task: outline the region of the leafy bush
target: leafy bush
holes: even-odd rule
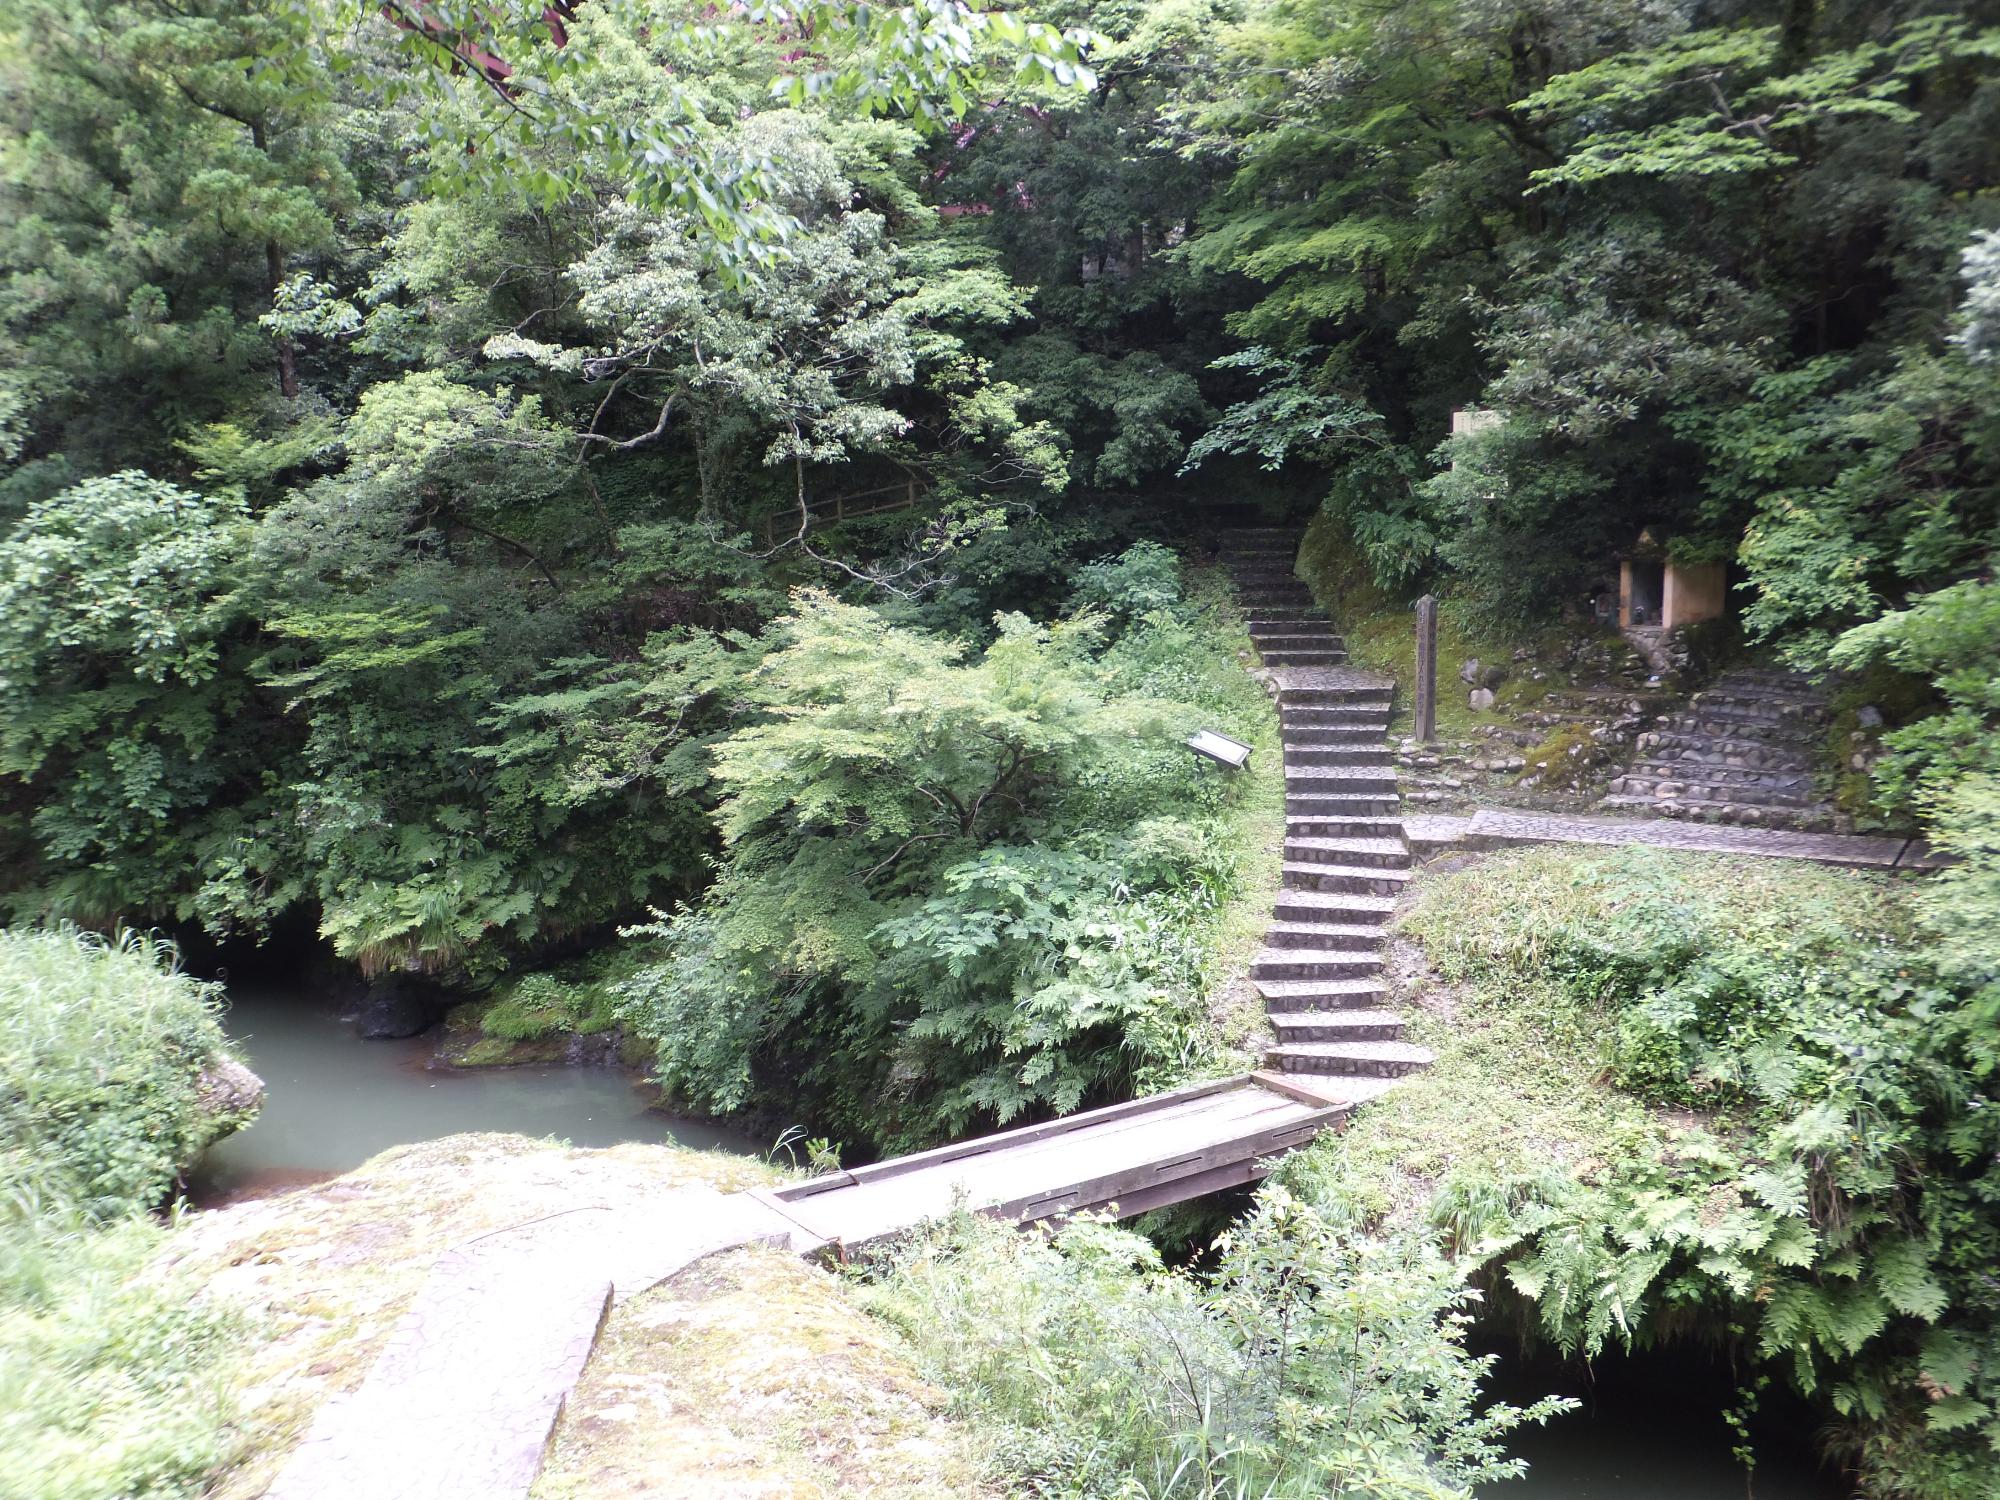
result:
[[[1078,569],[1071,601],[1072,609],[1101,611],[1120,627],[1144,615],[1170,609],[1182,600],[1182,583],[1179,559],[1170,549],[1154,542],[1142,541],[1133,544],[1115,557],[1088,562]]]
[[[1474,1295],[1423,1241],[1351,1237],[1276,1187],[1263,1193],[1257,1211],[1224,1238],[1211,1280],[1166,1270],[1148,1241],[1095,1220],[1075,1222],[1050,1239],[964,1217],[900,1249],[862,1295],[867,1306],[902,1329],[930,1374],[984,1426],[998,1430],[996,1460],[1014,1494],[1086,1497],[1314,1497],[1343,1494],[1458,1500],[1478,1484],[1519,1474],[1523,1466],[1505,1457],[1499,1440],[1523,1420],[1543,1420],[1563,1404],[1545,1400],[1524,1411],[1478,1397],[1488,1360],[1469,1355],[1460,1342]]]
[[[1696,1328],[1730,1340],[1739,1356],[1822,1400],[1836,1417],[1835,1446],[1859,1462],[1875,1494],[1931,1500],[1985,1500],[2000,1428],[2000,1311],[1990,1294],[2000,1235],[1989,1208],[2000,1192],[2000,1113],[1989,1104],[1993,1041],[1983,1005],[1921,920],[1929,900],[1883,878],[1770,863],[1734,865],[1637,849],[1593,856],[1564,849],[1500,860],[1437,884],[1409,922],[1445,975],[1507,994],[1520,984],[1553,983],[1567,1002],[1599,1017],[1595,1041],[1616,1085],[1647,1103],[1701,1111],[1647,1149],[1615,1154],[1589,1175],[1540,1172],[1454,1194],[1466,1241],[1485,1241],[1552,1341],[1586,1352]]]
[[[242,1122],[217,1108],[204,1080],[229,1055],[216,1017],[218,990],[175,972],[175,956],[167,944],[128,935],[110,941],[72,930],[0,931],[0,1173],[11,1192],[53,1205],[72,1205],[106,1217],[159,1204],[208,1142]]]
[[[705,901],[636,932],[660,943],[651,963],[625,987],[625,1019],[655,1047],[662,1083],[707,1109],[736,1109],[758,1096],[761,1075],[787,1083],[790,1108],[806,1101],[829,1127],[900,1145],[1035,1110],[1068,1110],[1187,1067],[1199,1052],[1205,929],[1240,877],[1215,824],[1235,784],[1203,770],[1179,741],[1196,721],[1251,735],[1270,710],[1231,655],[1227,625],[1185,606],[1136,618],[1108,645],[1104,617],[1089,611],[1043,627],[1006,615],[986,652],[889,625],[875,612],[805,592],[763,659],[734,689],[751,711],[715,750],[726,858]]]

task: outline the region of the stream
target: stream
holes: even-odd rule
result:
[[[651,1107],[645,1090],[622,1068],[551,1065],[487,1069],[434,1068],[431,1036],[392,1041],[360,1039],[333,1003],[282,989],[232,986],[225,1028],[268,1092],[256,1121],[208,1150],[187,1184],[187,1196],[198,1207],[210,1207],[339,1175],[387,1148],[472,1131],[514,1132],[594,1148],[634,1140],[745,1154],[759,1154],[771,1144],[715,1122],[672,1116]]]

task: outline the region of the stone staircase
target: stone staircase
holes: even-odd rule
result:
[[[1393,684],[1350,668],[1342,641],[1293,570],[1299,532],[1273,528],[1235,531],[1226,536],[1222,560],[1236,583],[1253,642],[1277,684],[1286,780],[1286,831],[1283,884],[1265,940],[1249,971],[1275,1035],[1264,1065],[1328,1095],[1358,1104],[1431,1063],[1431,1052],[1404,1039],[1404,1018],[1388,1007],[1383,955],[1386,925],[1412,867],[1401,819],[1397,775],[1387,737]]]
[[[1825,699],[1805,676],[1789,672],[1747,669],[1729,672],[1637,738],[1633,762],[1609,784],[1605,807],[1701,821],[1807,831],[1844,831],[1847,820],[1816,791],[1815,768],[1829,712]]]

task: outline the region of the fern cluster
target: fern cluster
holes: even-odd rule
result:
[[[1882,1495],[1964,1500],[1990,1496],[2000,1457],[2000,1308],[1991,1275],[2000,1258],[2000,1115],[1991,1102],[1990,1048],[1973,994],[1939,974],[1905,886],[1843,872],[1763,869],[1636,849],[1602,856],[1550,851],[1505,861],[1449,880],[1411,923],[1446,973],[1503,997],[1547,987],[1586,1015],[1610,1083],[1662,1112],[1653,1144],[1573,1173],[1539,1173],[1510,1184],[1448,1185],[1436,1209],[1528,1305],[1543,1334],[1566,1350],[1587,1353],[1692,1332],[1728,1340],[1751,1367],[1768,1368],[1826,1405],[1838,1445]]]

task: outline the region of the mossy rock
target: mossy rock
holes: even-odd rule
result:
[[[1520,776],[1523,781],[1532,780],[1542,788],[1559,791],[1578,791],[1596,780],[1598,770],[1606,758],[1603,746],[1594,738],[1589,724],[1575,723],[1560,726],[1524,755],[1526,764]]]

